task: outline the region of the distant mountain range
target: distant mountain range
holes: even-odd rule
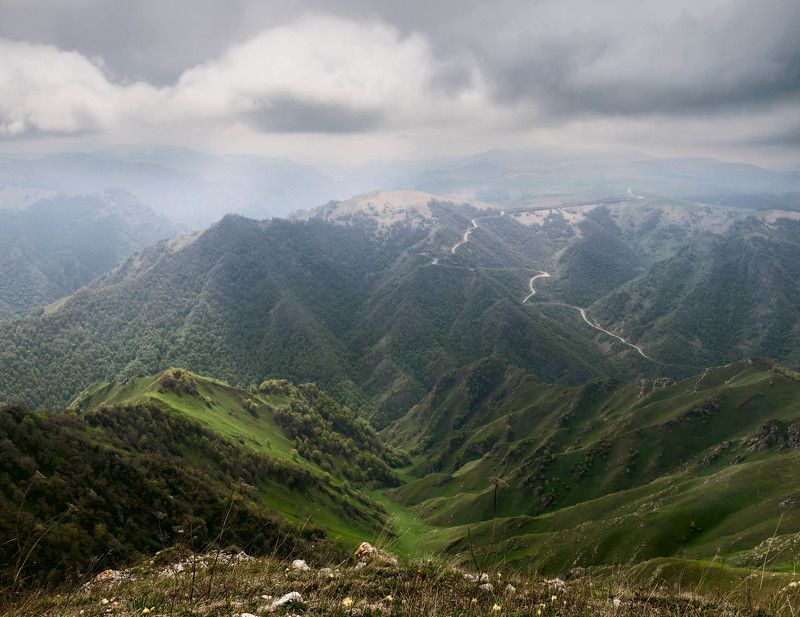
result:
[[[207,155],[196,151],[168,148],[119,148],[95,153],[65,153],[36,158],[0,158],[0,184],[75,194],[95,193],[113,189],[122,189],[130,193],[149,208],[183,226],[192,229],[202,229],[228,213],[234,212],[261,218],[286,215],[298,209],[315,207],[338,193],[333,181],[314,169],[285,160],[260,157],[228,157]]]
[[[124,188],[151,209],[181,225],[200,231],[229,212],[260,219],[312,210],[327,201],[374,190],[411,190],[458,197],[461,201],[481,201],[509,205],[525,205],[543,195],[579,196],[581,200],[625,196],[627,187],[636,186],[641,192],[740,208],[800,210],[800,172],[772,170],[745,164],[723,162],[706,158],[657,158],[637,152],[584,152],[554,149],[523,152],[495,150],[466,157],[433,160],[377,162],[359,166],[311,166],[282,158],[240,155],[214,155],[188,149],[158,146],[117,146],[91,152],[68,152],[43,156],[8,156],[0,159],[0,183],[32,191],[88,194]],[[0,191],[0,208],[5,199]]]
[[[131,195],[123,191],[107,191],[99,194],[67,196],[63,194],[51,195],[8,188],[2,193],[9,198],[13,195],[14,209],[0,207],[0,301],[0,318],[26,314],[32,309],[46,305],[72,292],[115,267],[119,261],[158,241],[179,234],[179,227],[141,204]]]
[[[296,221],[257,221],[231,215],[201,234],[149,248],[39,316],[0,324],[0,399],[22,398],[34,405],[62,405],[91,381],[150,374],[176,364],[241,383],[255,383],[268,376],[315,380],[383,424],[408,410],[448,371],[494,353],[548,381],[577,384],[594,377],[685,376],[711,364],[761,354],[796,363],[796,314],[790,310],[797,284],[797,262],[791,239],[800,224],[793,212],[749,211],[632,196],[601,201],[560,203],[549,201],[508,210],[482,203],[460,204],[423,193],[372,193],[344,202],[333,202]],[[745,248],[751,247],[769,258],[762,266],[784,278],[765,298],[762,293],[771,276],[736,278],[724,260],[758,265]],[[720,333],[742,332],[737,345],[721,346]],[[713,251],[717,259],[686,259],[698,251]],[[721,331],[713,315],[722,307],[728,316]],[[34,377],[42,371],[59,377],[46,383]],[[751,310],[761,299],[776,310]],[[653,283],[667,269],[668,281]]]

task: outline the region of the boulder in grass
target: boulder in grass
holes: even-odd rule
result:
[[[308,571],[311,569],[303,559],[297,559],[292,562],[292,568],[295,570],[304,571]]]
[[[367,542],[362,542],[356,551],[354,556],[357,562],[371,565],[387,567],[396,567],[398,564],[398,559],[392,554],[379,550]]]
[[[303,601],[302,595],[298,592],[293,591],[288,593],[273,601],[271,605],[267,608],[269,612],[275,612],[279,610],[289,604],[295,602],[299,603]]]
[[[109,569],[101,572],[85,585],[87,587],[91,587],[101,585],[105,585],[109,586],[128,581],[132,578],[128,572]]]

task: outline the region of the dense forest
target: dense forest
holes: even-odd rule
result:
[[[256,552],[303,553],[304,547],[325,537],[322,531],[289,523],[257,497],[276,483],[299,490],[308,490],[317,479],[297,466],[251,453],[175,414],[166,413],[151,405],[123,408],[106,408],[81,416],[73,414],[37,414],[18,406],[0,408],[0,532],[5,540],[0,546],[0,575],[3,583],[21,582],[33,577],[74,575],[117,564],[178,544],[193,550],[232,545]]]
[[[17,404],[0,409],[0,529],[7,541],[0,545],[0,574],[5,582],[32,577],[74,575],[121,563],[176,545],[195,552],[234,547],[253,553],[304,555],[313,542],[316,559],[340,549],[343,535],[353,541],[384,526],[385,511],[368,496],[367,491],[400,484],[395,469],[410,462],[404,454],[381,440],[368,424],[312,383],[296,385],[284,380],[268,380],[244,390],[173,367],[158,375],[91,386],[66,412],[34,413]]]
[[[314,381],[384,425],[427,392],[441,372],[495,352],[552,380],[577,383],[599,373],[629,378],[648,367],[626,354],[609,358],[577,315],[566,315],[551,306],[533,307],[521,305],[529,274],[524,265],[526,248],[543,239],[547,247],[566,241],[558,225],[529,233],[512,221],[498,220],[499,231],[480,230],[448,266],[436,267],[420,254],[455,240],[469,220],[451,205],[439,206],[439,224],[430,229],[395,227],[378,237],[366,226],[276,220],[262,223],[231,215],[186,245],[166,244],[143,251],[89,287],[83,288],[46,315],[0,323],[0,399],[22,400],[35,407],[62,405],[93,381],[155,373],[175,364],[245,385],[270,377]],[[493,265],[482,269],[469,266],[472,260]],[[510,270],[498,267],[502,263],[519,264]]]

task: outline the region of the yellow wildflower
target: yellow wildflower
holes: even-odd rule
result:
[[[109,600],[107,598],[103,598],[102,600],[101,598],[100,604],[104,606],[108,604],[109,604]]]
[[[348,608],[352,607],[352,606],[354,602],[352,598],[351,597],[347,597],[342,600],[342,603],[343,607]]]
[[[492,608],[493,613],[494,612],[498,612],[502,610],[502,608],[499,604],[495,603]]]
[[[383,599],[387,602],[391,602],[390,603],[394,601],[394,599],[392,595],[388,595]]]

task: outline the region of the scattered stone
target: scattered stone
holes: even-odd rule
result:
[[[562,579],[558,578],[551,579],[545,580],[545,584],[550,587],[554,587],[560,589],[565,588],[566,584]]]
[[[357,549],[354,556],[358,561],[365,560],[365,561],[378,553],[378,550],[368,542],[362,542]]]
[[[485,583],[481,585],[480,584],[479,589],[480,589],[487,592],[492,592],[494,591],[494,587],[492,583]]]
[[[115,585],[129,580],[133,577],[128,572],[108,569],[101,572],[85,585],[87,588],[97,585]]]
[[[472,582],[485,582],[489,580],[489,575],[486,573],[481,573],[480,575],[476,575],[471,573],[465,573],[464,576],[465,580]]]
[[[623,603],[619,598],[613,598],[612,603],[614,607],[615,608],[619,608]]]
[[[239,617],[258,617],[255,615],[256,614],[244,612],[246,613],[241,613],[240,612]]]
[[[380,550],[376,548],[367,542],[362,542],[356,551],[354,556],[357,561],[372,564],[379,566],[390,566],[394,567],[398,565],[398,560],[394,555]]]
[[[223,553],[218,556],[217,561],[228,564],[233,563],[242,563],[252,561],[253,557],[249,556],[249,555],[242,551],[237,552]]]
[[[330,568],[326,567],[319,569],[318,574],[319,576],[329,578],[334,578],[334,571]]]
[[[288,593],[272,602],[268,609],[269,612],[274,612],[292,602],[302,602],[303,600],[301,594],[293,591]]]
[[[355,570],[360,570],[366,567],[367,563],[364,561],[359,561],[354,567]]]
[[[308,571],[311,569],[303,559],[297,559],[292,562],[292,568],[296,570],[303,571]]]
[[[568,579],[577,579],[582,577],[586,575],[586,569],[582,567],[576,567],[571,569],[568,573]]]
[[[513,585],[509,584],[507,584],[504,590],[507,595],[513,595],[516,593],[516,589]]]

